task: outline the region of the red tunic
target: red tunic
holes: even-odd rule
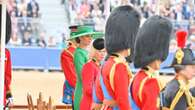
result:
[[[12,70],[11,65],[11,58],[10,53],[8,49],[5,49],[5,77],[4,92],[4,106],[6,103],[6,95],[8,92],[12,92],[10,90],[11,81],[12,77],[11,70]]]
[[[100,72],[97,76],[95,83],[95,94],[100,102],[103,102],[104,97],[102,89],[100,83],[100,74],[101,76]]]
[[[60,59],[61,63],[61,66],[64,73],[66,79],[70,85],[74,88],[75,88],[76,84],[76,76],[75,69],[73,61],[73,54],[75,50],[75,47],[71,46],[69,47],[65,50],[62,51],[61,56],[61,61]]]
[[[158,82],[156,78],[150,78],[146,80],[143,86],[141,94],[142,99],[140,99],[138,95],[141,83],[142,82],[144,78],[148,77],[148,76],[145,72],[144,70],[140,70],[135,77],[133,82],[132,83],[132,95],[133,99],[137,105],[138,107],[139,105],[140,110],[158,110],[157,102],[160,91],[160,88]]]
[[[108,93],[112,96],[113,100],[115,100],[120,110],[131,110],[129,98],[129,94],[128,87],[129,89],[130,78],[132,77],[129,73],[127,66],[124,64],[127,62],[122,62],[116,65],[113,80],[114,85],[113,83],[114,91],[112,88],[110,82],[110,72],[113,65],[115,63],[114,58],[117,58],[111,56],[105,63],[103,67],[102,74],[103,80],[107,90],[108,90]]]
[[[83,92],[82,97],[80,105],[80,110],[91,110],[92,100],[93,86],[94,86],[97,74],[100,72],[100,69],[98,65],[93,61],[90,61],[84,65],[82,71],[82,76]]]

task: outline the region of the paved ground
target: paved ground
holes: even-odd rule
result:
[[[62,90],[64,79],[64,75],[59,72],[49,72],[49,73],[34,71],[13,71],[12,87],[12,91],[14,96],[14,103],[17,104],[27,104],[27,97],[26,99],[27,93],[30,93],[33,97],[34,102],[35,104],[36,100],[38,97],[39,92],[42,92],[44,100],[48,100],[49,96],[52,96],[54,104],[62,104],[61,102]]]
[[[44,100],[48,100],[49,96],[52,96],[54,104],[62,104],[61,102],[62,90],[64,79],[64,75],[60,72],[49,72],[49,73],[34,71],[13,71],[12,90],[14,97],[14,103],[17,104],[27,104],[27,98],[26,100],[27,93],[29,93],[33,96],[34,102],[35,103],[39,93],[40,91],[41,93],[42,91]],[[172,76],[162,76],[161,79],[165,83],[172,79],[174,77]],[[194,86],[195,86],[195,79],[192,81]]]

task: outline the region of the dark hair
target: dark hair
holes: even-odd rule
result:
[[[76,43],[80,43],[80,40],[78,36],[77,38],[75,38]]]
[[[174,67],[174,71],[177,73],[181,72],[180,71],[185,69],[185,65],[175,65]]]
[[[72,42],[68,42],[68,45],[71,46],[72,44]]]

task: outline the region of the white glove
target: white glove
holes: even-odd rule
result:
[[[6,106],[8,106],[8,107],[13,105],[13,97],[11,97],[7,99],[6,102]]]

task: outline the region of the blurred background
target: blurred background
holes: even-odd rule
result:
[[[11,40],[7,46],[10,50],[12,54],[13,69],[41,69],[45,71],[52,70],[61,70],[59,60],[60,53],[62,49],[66,48],[67,42],[66,40],[69,38],[69,33],[68,26],[78,24],[92,24],[97,31],[104,31],[106,19],[114,8],[121,5],[130,4],[135,6],[142,15],[142,23],[149,17],[155,14],[159,14],[170,19],[174,26],[174,32],[181,28],[188,31],[188,43],[192,44],[190,46],[194,51],[195,47],[195,21],[194,23],[195,15],[195,0],[49,0],[8,0],[8,9],[10,14],[12,18],[12,24],[13,30]],[[176,42],[173,35],[170,46],[170,52],[174,52],[176,49]]]

